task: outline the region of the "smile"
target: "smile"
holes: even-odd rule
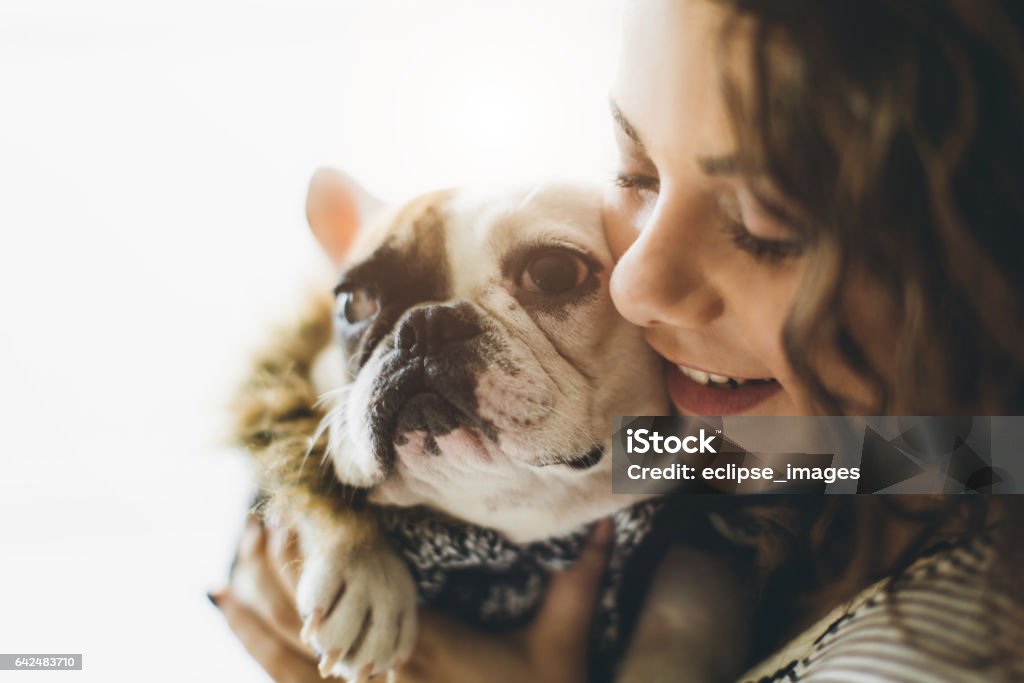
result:
[[[673,402],[681,412],[692,415],[711,416],[737,415],[748,412],[781,392],[781,386],[776,380],[769,378],[739,378],[707,372],[676,364],[669,363],[666,370],[666,379],[669,392]]]
[[[697,383],[718,388],[737,388],[743,385],[765,383],[775,381],[770,378],[764,379],[750,379],[738,378],[706,372],[688,367],[683,365],[676,365],[677,369],[685,376]]]

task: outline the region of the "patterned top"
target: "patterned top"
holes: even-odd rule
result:
[[[877,583],[838,608],[740,679],[746,683],[800,682],[805,683],[987,683],[1024,681],[1024,604],[988,585],[988,572],[997,555],[990,538],[983,537],[946,548],[920,559],[898,576]]]

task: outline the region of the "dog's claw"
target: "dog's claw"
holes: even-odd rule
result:
[[[319,608],[313,610],[304,622],[300,635],[303,641],[309,644],[314,645],[311,641],[313,634],[319,627],[323,617],[323,610]]]
[[[354,678],[355,683],[368,683],[371,677],[373,668],[373,664],[367,664],[360,670]]]
[[[412,577],[404,562],[387,546],[344,552],[343,548],[335,553],[312,554],[307,558],[297,591],[297,602],[301,613],[308,614],[301,632],[302,640],[319,652],[326,653],[318,664],[321,674],[365,681],[373,674],[393,669],[396,661],[410,656],[416,633],[416,592]]]
[[[329,677],[332,671],[339,660],[342,654],[340,650],[333,650],[323,655],[320,659],[318,667],[321,676],[325,678]]]

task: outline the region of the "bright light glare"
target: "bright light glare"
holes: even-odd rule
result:
[[[0,5],[0,287],[0,426],[5,436],[0,464],[0,651],[84,653],[84,672],[32,673],[32,680],[120,681],[262,680],[202,594],[222,581],[251,489],[242,460],[220,441],[225,404],[246,353],[325,267],[310,238],[301,212],[306,183],[313,169],[325,163],[343,167],[385,199],[454,184],[549,176],[607,177],[612,157],[605,101],[616,30],[616,0],[518,0],[514,2],[387,0],[185,0],[173,3],[100,0],[5,0]]]

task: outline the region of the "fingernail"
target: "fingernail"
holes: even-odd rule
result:
[[[240,553],[250,555],[254,553],[261,548],[265,538],[266,530],[261,521],[256,515],[250,514],[246,519],[245,525],[239,543],[239,549]]]
[[[318,668],[322,677],[326,677],[330,675],[331,671],[342,655],[340,650],[333,650],[326,654],[320,659]]]
[[[300,635],[304,642],[310,643],[312,639],[313,633],[319,626],[323,617],[323,609],[317,608],[305,619]]]
[[[263,523],[254,515],[250,515],[246,520],[242,534],[244,538],[251,539],[259,538],[264,531]]]
[[[612,540],[614,536],[614,523],[611,518],[605,518],[597,522],[591,533],[590,542],[596,546],[601,547],[608,545]]]
[[[267,532],[268,539],[267,546],[269,554],[273,557],[279,556],[283,548],[283,542],[282,538],[284,535],[282,531],[278,529],[270,528]]]
[[[219,609],[220,605],[219,603],[223,596],[222,594],[211,592],[207,592],[206,595],[211,604]]]

